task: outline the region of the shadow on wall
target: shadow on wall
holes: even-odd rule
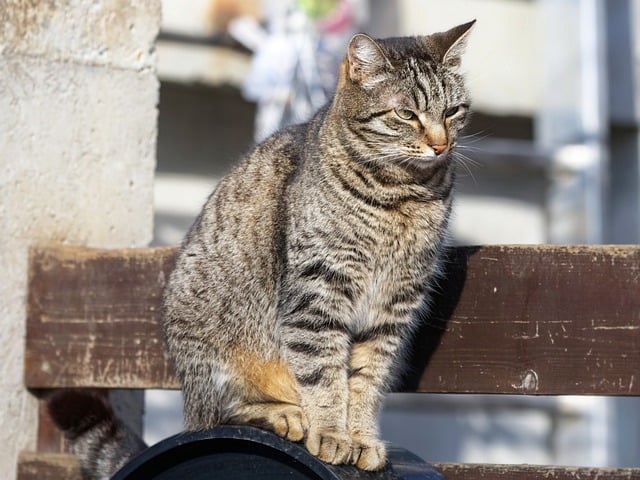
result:
[[[167,82],[161,82],[158,124],[157,169],[158,173],[172,173],[184,175],[200,175],[211,178],[223,176],[251,146],[253,142],[253,123],[255,115],[255,105],[244,100],[238,90],[232,87],[209,87],[202,85],[189,85]]]
[[[153,245],[172,245],[179,244],[217,182],[243,155],[252,145],[255,105],[244,100],[237,89],[230,87],[213,88],[202,85],[189,85],[167,82],[161,82],[158,128],[157,165],[155,188],[155,216]]]

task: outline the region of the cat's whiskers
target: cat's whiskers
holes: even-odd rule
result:
[[[464,142],[464,145],[468,145],[474,143],[476,143],[490,137],[490,133],[483,130],[481,131],[475,132],[471,134],[463,135],[458,137],[461,142]]]
[[[484,149],[479,147],[467,145],[458,145],[455,150],[461,150],[471,152],[481,152],[485,151]]]
[[[451,158],[457,165],[461,165],[466,171],[473,180],[477,187],[478,183],[470,167],[470,165],[477,168],[481,167],[483,165],[458,151],[455,150],[451,152]]]
[[[385,155],[373,155],[368,158],[363,158],[361,163],[365,165],[379,165],[382,163],[395,163],[404,161],[407,157],[403,155],[395,154],[387,154]]]
[[[372,165],[384,163],[394,163],[401,166],[408,165],[417,162],[428,162],[436,159],[404,153],[395,149],[390,149],[388,142],[376,141],[369,141],[364,145],[373,151],[361,156],[361,163],[365,165]],[[457,164],[460,164],[477,185],[477,183],[471,167],[480,168],[482,164],[460,151],[479,151],[479,148],[466,145],[457,144],[448,152],[449,158]]]
[[[373,151],[362,156],[363,162],[365,164],[374,164],[386,162],[396,162],[401,160],[407,156],[403,154],[396,149],[389,148],[389,144],[384,142],[373,142],[371,141],[364,144]],[[382,147],[379,150],[373,147]]]
[[[464,153],[460,151],[460,147],[458,147],[450,153],[455,160],[460,160],[462,163],[469,164],[474,167],[479,168],[483,167],[482,163],[470,157]],[[478,150],[472,150],[475,151],[480,151]]]

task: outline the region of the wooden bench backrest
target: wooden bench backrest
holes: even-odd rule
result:
[[[485,246],[452,248],[432,314],[416,337],[411,369],[415,373],[404,382],[401,391],[424,392],[559,395],[640,395],[640,246]],[[32,390],[77,387],[179,389],[171,364],[164,352],[160,321],[162,291],[175,258],[176,248],[112,250],[60,247],[32,249],[30,263],[25,368],[25,385]],[[593,478],[604,471],[596,469],[577,470],[535,467],[535,474],[523,467],[443,465],[448,478]],[[609,470],[607,478],[640,478],[640,469]]]

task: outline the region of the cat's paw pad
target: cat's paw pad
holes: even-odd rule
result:
[[[310,453],[327,463],[334,464],[343,464],[348,462],[351,449],[351,440],[349,436],[346,432],[319,430],[310,429],[306,441],[306,446]]]
[[[295,442],[303,440],[308,429],[308,424],[306,416],[300,407],[292,405],[287,405],[274,411],[269,419],[275,433],[287,439]]]
[[[373,471],[382,469],[386,463],[386,448],[384,442],[374,437],[362,437],[355,435],[352,439],[352,444],[349,462],[362,470]]]

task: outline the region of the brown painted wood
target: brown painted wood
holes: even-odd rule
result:
[[[80,470],[76,457],[70,454],[40,453],[22,452],[19,456],[18,463],[17,480],[82,480],[82,476]]]
[[[38,420],[37,443],[37,452],[62,453],[66,453],[70,451],[68,443],[59,429],[55,426],[48,413],[45,399],[40,399],[38,406]]]
[[[640,468],[608,468],[556,467],[529,465],[456,464],[435,463],[435,467],[439,468],[448,480],[580,480],[640,480]],[[81,480],[81,475],[76,458],[70,454],[37,453],[21,452],[19,459],[17,480]]]
[[[416,336],[417,352],[412,361],[413,368],[420,373],[407,382],[406,390],[429,392],[553,394],[587,394],[640,395],[640,248],[636,246],[493,246],[480,248],[468,247],[455,250],[441,289],[444,293],[437,301],[433,320]],[[430,355],[430,346],[438,348]]]
[[[640,246],[486,246],[453,249],[432,317],[418,333],[411,369],[416,373],[404,383],[403,390],[424,392],[640,395]],[[25,381],[30,388],[80,387],[179,388],[163,349],[160,325],[160,297],[175,256],[174,248],[119,250],[96,250],[81,248],[41,248],[32,250],[29,284]]]
[[[640,480],[640,468],[596,468],[574,467],[563,467],[532,465],[507,465],[434,463],[434,465],[443,473],[448,480],[560,480]]]
[[[114,388],[178,388],[171,363],[165,355],[160,325],[161,293],[175,257],[175,248],[108,250],[78,248],[44,248],[31,250],[27,310],[27,342],[25,358],[25,383],[30,388],[52,388],[76,386]]]

